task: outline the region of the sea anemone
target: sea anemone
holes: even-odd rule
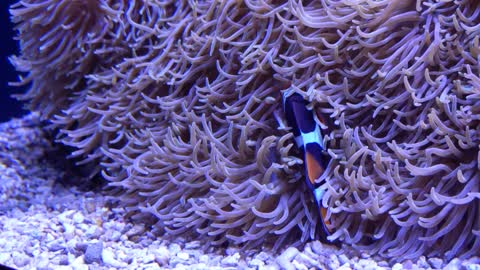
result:
[[[289,129],[284,127],[281,99],[282,91],[294,91],[305,98],[309,108],[329,119],[323,130],[331,162],[318,182],[325,180],[328,189],[321,203],[327,208],[333,234],[327,239],[342,242],[389,257],[413,258],[423,254],[474,255],[480,247],[479,193],[480,91],[479,62],[480,4],[473,0],[455,1],[352,0],[282,1],[264,0],[188,1],[166,0],[135,1],[105,0],[23,0],[12,6],[11,12],[19,34],[21,55],[11,59],[19,71],[29,73],[17,84],[30,86],[23,98],[58,130],[58,140],[76,149],[70,156],[80,159],[79,163],[97,164],[92,174],[99,172],[108,182],[108,191],[129,210],[131,218],[141,222],[146,216],[154,216],[158,227],[172,234],[196,232],[216,244],[228,242],[250,246],[271,240],[277,248],[286,242],[298,244],[314,238],[317,217],[313,201],[303,182],[303,165]]]

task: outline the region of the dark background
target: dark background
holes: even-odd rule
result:
[[[10,96],[13,94],[23,93],[26,89],[25,87],[21,88],[8,86],[8,82],[18,81],[17,74],[15,70],[8,60],[8,57],[14,54],[18,54],[18,42],[12,39],[16,34],[13,29],[13,25],[10,21],[9,6],[17,1],[9,0],[0,0],[0,20],[1,18],[0,27],[0,80],[0,122],[4,122],[7,121],[13,117],[19,117],[25,114],[27,111],[22,110],[23,104]]]

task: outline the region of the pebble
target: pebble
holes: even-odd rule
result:
[[[265,265],[264,261],[254,258],[255,259],[250,260],[249,264],[247,264],[251,267],[259,268],[260,267]]]
[[[115,259],[114,253],[111,251],[107,249],[104,249],[102,250],[101,259],[105,265],[118,268],[121,268],[126,266],[125,264]]]
[[[102,258],[103,243],[100,241],[97,242],[88,244],[85,253],[85,259],[84,257],[85,263],[90,264],[94,262],[101,262]]]
[[[416,264],[419,268],[423,268],[426,269],[430,267],[430,265],[428,264],[425,256],[420,256],[416,263]]]
[[[71,265],[72,269],[75,270],[89,270],[89,269],[88,265],[83,264],[81,265]]]
[[[369,258],[370,258],[370,254],[368,253],[362,252],[360,255],[360,257],[364,259]]]
[[[124,234],[129,238],[136,236],[138,236],[142,234],[145,230],[145,226],[143,224],[139,224],[134,226]]]
[[[66,234],[73,234],[75,230],[75,228],[72,224],[64,222],[63,225],[62,223],[65,233]]]
[[[344,254],[341,254],[337,256],[338,259],[340,264],[345,265],[343,264],[349,263],[349,261],[348,257]]]
[[[104,234],[105,238],[106,241],[110,241],[115,242],[119,241],[119,240],[122,235],[122,233],[118,231],[114,231],[108,230],[106,234]]]
[[[133,260],[131,252],[130,253],[127,249],[126,251],[129,253],[124,253],[126,252],[122,250],[118,250],[115,254],[117,259],[118,260],[127,264],[130,264],[132,261]]]
[[[259,267],[259,270],[278,270],[282,268],[278,265],[276,264],[269,264],[261,267]]]
[[[188,260],[190,255],[188,253],[182,252],[178,252],[176,255],[179,259],[184,260]]]
[[[57,265],[59,266],[55,266],[54,269],[55,270],[71,270],[71,267],[69,266],[61,265]]]
[[[54,252],[64,249],[65,249],[64,240],[60,238],[47,243],[47,245],[46,245],[49,250],[49,251]]]
[[[360,259],[359,261],[355,263],[355,269],[359,269],[370,270],[377,269],[377,265],[375,261],[364,259]],[[400,266],[401,267],[402,267],[401,263]],[[399,268],[402,269],[404,268]]]
[[[158,266],[159,268],[158,264],[154,263],[151,263],[143,265],[142,269],[147,270],[158,270]]]
[[[468,264],[464,265],[465,269],[468,270],[480,270],[480,264]]]
[[[468,270],[480,270],[480,258],[478,257],[473,257],[466,260],[461,263],[462,268]]]
[[[389,263],[386,261],[384,260],[382,260],[378,262],[377,265],[381,267],[389,267]]]
[[[400,263],[395,263],[392,268],[392,270],[402,270],[403,268],[402,264]]]
[[[443,264],[443,261],[440,259],[435,257],[433,258],[429,258],[428,261],[432,268],[433,267],[435,269],[441,269]]]
[[[39,247],[38,245],[29,245],[24,248],[24,252],[31,257],[36,257],[38,256],[40,252]]]
[[[337,268],[333,268],[333,267],[329,269],[344,270],[349,270],[353,269],[351,268],[349,263],[346,263]]]
[[[69,265],[73,268],[71,269],[80,270],[88,270],[88,265],[86,265],[84,260],[84,256],[83,255],[78,257]]]
[[[265,252],[263,251],[262,251],[256,255],[255,254],[255,258],[259,260],[264,261],[268,260],[271,256]]]
[[[88,243],[80,242],[76,242],[75,245],[75,249],[83,253],[85,253],[89,244]]]
[[[43,269],[47,269],[47,268],[49,264],[49,259],[47,254],[46,253],[42,253],[37,259],[35,264],[38,270]]]
[[[451,260],[443,269],[444,270],[456,270],[460,269],[461,263],[461,261],[457,258],[455,258]]]
[[[201,255],[199,258],[199,262],[204,263],[208,263],[209,261],[209,256],[207,255]]]
[[[293,265],[294,269],[299,270],[308,270],[309,268],[305,265],[301,263],[296,260],[293,260],[291,264]]]
[[[181,252],[181,248],[180,245],[179,245],[175,243],[171,244],[169,246],[169,252],[172,254],[177,254],[180,250]]]
[[[412,260],[407,260],[402,263],[403,269],[409,270],[412,269],[413,265],[413,264]]]
[[[319,241],[315,241],[311,242],[311,247],[313,251],[314,252],[318,254],[324,253],[323,252],[323,244]]]
[[[73,214],[72,219],[75,224],[80,224],[84,222],[84,216],[79,212],[77,212]]]
[[[295,262],[296,261],[303,264],[307,266],[308,268],[313,267],[317,264],[316,260],[315,260],[307,255],[303,253],[299,253],[295,258]]]
[[[90,214],[91,213],[95,212],[96,205],[93,199],[87,199],[87,200],[84,205],[86,212]]]
[[[51,263],[55,265],[68,265],[69,263],[68,256],[63,254],[61,254],[54,257],[54,258],[50,260]]]
[[[331,269],[335,269],[339,267],[340,267],[341,263],[339,262],[338,257],[334,254],[330,254],[328,257],[327,263],[325,263],[329,265]]]
[[[66,257],[67,255],[68,264],[70,264],[74,262],[76,258],[76,257],[75,255],[71,253],[67,253]]]
[[[47,233],[45,239],[43,239],[47,242],[51,242],[57,239],[56,238],[56,237],[50,233]]]
[[[240,257],[241,257],[239,253],[238,252],[226,257],[221,260],[221,263],[225,265],[226,266],[234,266],[238,264]]]
[[[281,254],[279,258],[286,261],[290,261],[289,262],[293,260],[298,253],[299,255],[299,250],[297,248],[293,247],[289,247]]]
[[[465,259],[465,263],[470,264],[480,264],[480,257],[475,256],[466,260]]]
[[[233,255],[236,251],[237,253],[237,249],[233,247],[228,247],[225,249],[225,253],[223,254],[226,254],[228,256]]]
[[[155,256],[155,261],[161,266],[167,266],[170,258],[170,253],[168,249],[164,246],[160,246],[160,247],[151,251]]]
[[[68,253],[78,255],[80,255],[80,251],[76,249],[77,241],[76,239],[70,239],[70,241],[69,239],[65,245],[65,247]]]
[[[70,221],[72,221],[71,217],[76,211],[73,209],[69,210],[64,211],[57,216],[58,220],[62,223],[72,222]]]
[[[148,254],[146,254],[143,258],[142,262],[145,264],[147,264],[151,263],[155,261],[155,255],[150,253]]]
[[[28,255],[22,253],[16,252],[14,252],[12,256],[13,258],[13,262],[17,267],[22,268],[29,264],[31,259],[30,258]]]
[[[297,268],[292,263],[293,260],[299,253],[298,249],[294,247],[289,247],[278,257],[277,257],[276,261],[280,266],[281,267],[287,270],[294,270]]]
[[[96,239],[100,238],[101,235],[102,237],[102,230],[99,228],[95,226],[90,226],[85,232],[85,236],[90,239]]]

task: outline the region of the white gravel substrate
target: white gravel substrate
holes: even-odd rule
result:
[[[409,261],[394,264],[378,259],[370,258],[368,254],[357,256],[347,254],[354,254],[316,241],[307,244],[300,250],[291,246],[277,254],[264,250],[241,251],[237,248],[204,248],[202,241],[187,241],[183,238],[163,239],[153,235],[140,224],[131,224],[123,219],[124,210],[120,208],[109,208],[105,198],[100,192],[80,191],[74,186],[64,186],[58,183],[60,178],[70,177],[44,158],[46,151],[52,147],[42,130],[38,128],[39,122],[35,115],[31,115],[21,120],[14,120],[0,126],[0,264],[20,269],[289,269],[457,269],[480,270],[480,258],[476,257],[466,260],[455,259],[447,263],[440,258],[421,258],[415,262]]]

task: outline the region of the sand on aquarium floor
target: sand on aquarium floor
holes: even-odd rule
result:
[[[0,264],[20,269],[290,269],[450,269],[480,269],[480,258],[476,257],[466,260],[454,259],[448,262],[441,259],[420,257],[417,261],[406,260],[401,263],[392,263],[364,254],[355,256],[343,249],[313,241],[298,249],[294,247],[286,247],[277,254],[266,249],[244,251],[236,247],[221,248],[217,247],[208,247],[200,240],[189,240],[179,237],[160,237],[151,232],[142,224],[133,224],[124,219],[125,209],[111,206],[100,190],[88,191],[75,185],[67,184],[69,179],[77,176],[67,173],[61,157],[55,161],[51,160],[52,155],[58,154],[45,132],[40,127],[40,122],[36,114],[31,114],[21,119],[15,119],[0,125]]]

